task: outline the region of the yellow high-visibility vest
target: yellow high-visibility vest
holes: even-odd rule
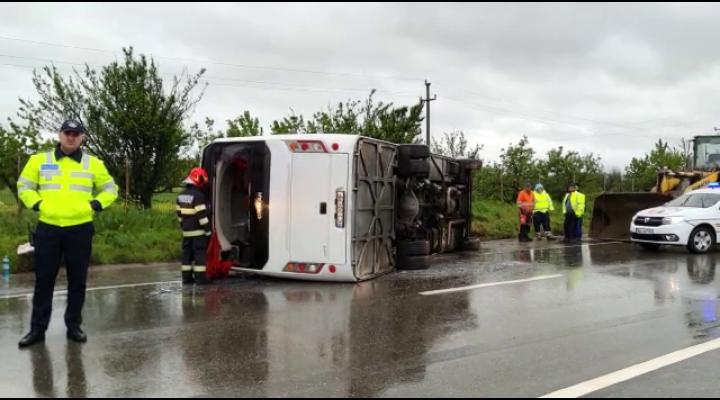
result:
[[[571,193],[566,193],[566,194],[563,200],[563,213],[566,213],[566,205],[569,194],[570,196],[570,201],[571,207],[577,217],[579,218],[583,217],[585,210],[585,195],[576,191]]]
[[[83,152],[81,163],[70,157],[63,157],[59,160],[55,160],[55,150],[32,155],[18,178],[17,187],[20,200],[29,208],[41,201],[39,208],[39,221],[52,225],[63,227],[79,225],[93,220],[94,211],[89,203],[93,200],[97,200],[104,209],[111,205],[118,196],[118,188],[102,161]]]
[[[554,211],[554,207],[551,199],[548,192],[544,191],[541,193],[535,191],[533,192],[534,200],[534,212],[546,213],[550,211]]]

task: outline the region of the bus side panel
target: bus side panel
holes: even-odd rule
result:
[[[355,276],[362,280],[392,271],[395,267],[393,242],[395,238],[395,203],[396,199],[395,172],[397,147],[391,144],[366,138],[359,140],[355,156],[354,169],[353,205],[354,203],[352,233],[353,265]]]

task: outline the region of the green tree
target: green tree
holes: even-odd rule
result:
[[[130,196],[145,208],[150,208],[153,192],[177,173],[178,156],[179,150],[191,142],[191,137],[183,127],[183,123],[204,94],[204,88],[196,95],[195,90],[205,69],[194,75],[183,74],[174,78],[171,85],[165,84],[154,60],[143,55],[136,57],[131,47],[123,50],[124,60],[113,62],[97,71],[86,65],[83,71],[75,71],[71,76],[63,77],[55,67],[43,67],[42,72],[34,71],[33,82],[40,99],[37,103],[21,99],[21,117],[39,127],[56,131],[62,120],[72,117],[81,120],[88,130],[86,146],[89,151],[102,159],[110,172],[120,183],[125,181],[126,162],[129,162]]]
[[[511,144],[508,147],[501,150],[500,161],[500,166],[503,173],[503,192],[500,197],[510,201],[514,202],[518,192],[524,185],[526,180],[533,180],[538,177],[538,163],[534,157],[535,153],[534,149],[530,147],[527,136],[523,136],[516,146]]]
[[[291,115],[272,122],[272,134],[301,133],[326,133],[359,134],[395,143],[413,143],[422,131],[421,127],[423,119],[421,103],[411,106],[403,106],[395,107],[393,103],[376,102],[373,98],[376,90],[372,90],[364,103],[357,100],[349,100],[336,106],[314,113],[311,119],[306,122],[302,115],[296,115],[293,109]]]
[[[258,136],[262,135],[262,129],[258,118],[253,118],[248,110],[246,110],[239,116],[232,120],[227,120],[228,128],[226,132],[226,137],[243,137]]]
[[[634,190],[648,191],[656,185],[657,181],[657,175],[659,170],[666,167],[672,170],[681,170],[687,161],[683,150],[678,148],[669,146],[668,142],[663,142],[661,138],[654,146],[650,153],[641,158],[633,158],[625,170],[627,179],[631,181],[631,185]]]
[[[603,187],[604,185],[604,191],[609,192],[623,192],[630,191],[631,188],[628,185],[627,179],[623,175],[621,170],[617,168],[612,168],[609,172],[605,173]]]
[[[421,101],[414,105],[394,107],[393,103],[374,102],[375,89],[368,96],[363,109],[362,135],[388,141],[394,143],[403,144],[413,143],[422,134],[423,110],[423,105]]]
[[[482,149],[484,147],[476,143],[475,147],[469,148],[468,143],[462,130],[454,130],[450,132],[444,132],[442,140],[439,142],[433,138],[431,147],[433,152],[437,154],[441,154],[453,158],[460,158],[479,159],[479,153]]]
[[[354,100],[348,100],[347,102],[338,104],[337,108],[328,107],[327,111],[320,111],[313,114],[312,120],[308,121],[307,130],[310,133],[334,133],[357,134],[361,134],[363,130],[361,115],[362,110],[359,110],[360,101]]]
[[[506,192],[512,194],[510,190],[505,191],[506,179],[503,173],[503,169],[501,164],[496,162],[489,165],[485,165],[478,171],[473,174],[473,191],[476,198],[483,199],[492,199],[504,201],[507,200],[515,201],[515,198],[510,199],[507,197],[502,197]]]
[[[291,115],[284,117],[281,121],[275,120],[273,121],[271,131],[274,134],[292,134],[307,133],[306,124],[302,115],[296,115],[294,111],[291,108]]]
[[[546,159],[538,162],[537,175],[537,180],[543,184],[545,188],[554,198],[558,198],[565,193],[568,183],[575,182],[579,185],[579,189],[585,193],[597,194],[603,190],[603,169],[600,158],[591,153],[582,155],[574,151],[566,151],[561,145],[558,148],[548,151]]]
[[[215,131],[214,127],[215,121],[207,116],[204,122],[204,127],[200,127],[199,123],[193,123],[186,134],[190,137],[190,141],[181,149],[181,154],[186,155],[191,155],[190,158],[194,159],[196,163],[199,163],[201,158],[203,149],[214,140],[226,136],[222,131]]]
[[[32,125],[24,126],[20,126],[8,119],[8,127],[6,128],[0,124],[0,182],[10,190],[16,201],[18,200],[17,185],[17,180],[22,169],[29,157],[42,146],[38,129]]]

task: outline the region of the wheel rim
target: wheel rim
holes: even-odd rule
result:
[[[712,242],[712,238],[710,234],[705,230],[701,230],[695,234],[693,239],[694,245],[697,250],[704,251],[710,248]]]

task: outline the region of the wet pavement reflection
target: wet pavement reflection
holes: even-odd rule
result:
[[[84,315],[89,341],[85,346],[66,341],[61,311],[66,301],[62,294],[56,296],[54,313],[46,343],[21,352],[15,345],[29,324],[28,281],[6,288],[0,303],[0,349],[6,369],[0,377],[0,392],[8,396],[69,397],[116,396],[227,396],[258,397],[289,396],[377,397],[392,396],[536,396],[712,338],[719,337],[717,262],[720,253],[693,255],[675,249],[651,253],[624,243],[587,243],[579,246],[539,243],[527,246],[503,240],[485,244],[479,253],[438,256],[430,270],[395,273],[357,284],[308,283],[240,276],[205,287],[184,287],[170,280],[172,267],[134,269],[131,275],[116,271],[92,271],[91,286],[124,285],[89,292]],[[559,274],[554,279],[425,296],[419,292]],[[131,286],[156,281],[161,284]]]

